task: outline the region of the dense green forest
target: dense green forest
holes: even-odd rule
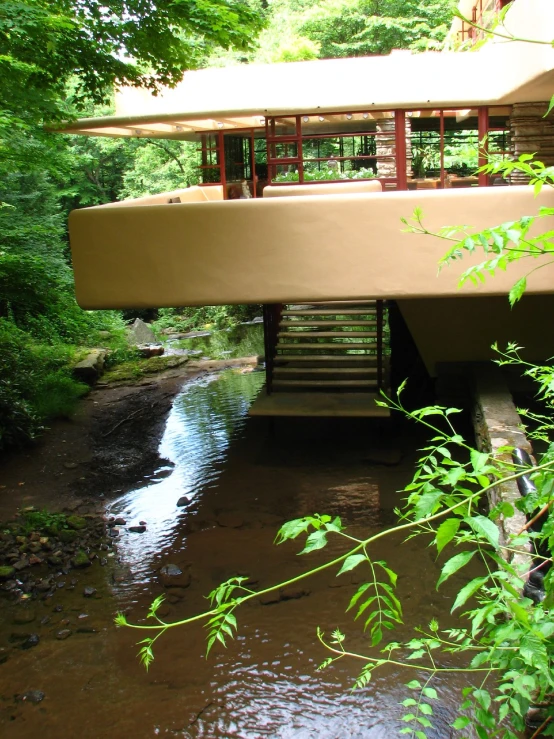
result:
[[[116,83],[150,87],[178,82],[184,69],[220,64],[285,61],[384,53],[394,48],[420,49],[440,44],[449,26],[453,0],[217,0],[202,3],[137,0],[80,3],[75,0],[29,0],[3,3],[0,8],[0,308],[0,449],[32,439],[49,418],[70,412],[74,400],[87,389],[71,379],[70,366],[84,347],[109,344],[112,348],[125,347],[125,320],[134,316],[115,311],[85,312],[75,302],[66,227],[69,210],[196,183],[194,144],[172,141],[103,139],[51,134],[44,125],[80,116],[109,114],[113,87]],[[244,316],[242,310],[220,308],[185,312],[188,327],[215,320],[222,324]],[[174,314],[167,310],[160,315],[166,320]]]

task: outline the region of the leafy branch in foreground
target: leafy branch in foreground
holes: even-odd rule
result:
[[[542,566],[550,567],[554,533],[550,522],[540,534],[527,527],[507,541],[501,540],[493,518],[513,516],[515,507],[506,502],[486,516],[481,506],[491,488],[530,474],[537,489],[531,504],[536,507],[549,506],[554,497],[554,455],[550,452],[532,469],[509,462],[508,447],[500,449],[497,456],[482,452],[469,445],[453,426],[458,409],[433,406],[410,412],[401,401],[402,386],[396,399],[383,398],[381,403],[426,427],[432,435],[429,444],[423,448],[412,482],[406,486],[407,500],[396,525],[362,539],[350,534],[338,517],[317,514],[287,522],[277,531],[276,542],[280,544],[302,538],[301,556],[325,549],[330,539],[337,538],[346,545],[342,554],[287,580],[257,591],[248,588],[245,578],[233,577],[209,593],[210,609],[177,622],[165,623],[155,616],[161,599],[155,601],[147,617],[157,620],[156,624],[131,624],[120,614],[116,624],[148,632],[138,656],[147,668],[152,661],[154,642],[169,629],[198,621],[206,623],[208,651],[237,632],[236,610],[244,603],[327,570],[336,570],[338,576],[363,566],[367,575],[345,606],[370,634],[367,654],[346,650],[346,636],[336,629],[328,640],[320,627],[317,633],[321,644],[332,654],[320,666],[321,670],[344,658],[360,660],[363,664],[354,688],[367,686],[375,670],[387,665],[417,672],[418,678],[406,684],[412,695],[405,700],[402,732],[421,739],[431,726],[439,679],[445,673],[462,672],[474,686],[466,688],[452,728],[463,732],[471,723],[479,737],[517,738],[515,732],[523,729],[525,713],[533,702],[545,702],[554,692],[553,656],[554,632],[552,569],[544,577],[546,598],[537,604],[522,596],[523,574],[509,559],[510,555],[525,553],[541,539],[548,547],[547,555],[538,556]],[[439,554],[448,547],[453,550],[444,564],[436,588],[472,563],[479,564],[478,576],[467,577],[453,599],[452,612],[461,613],[457,627],[441,630],[435,618],[406,642],[384,642],[384,635],[402,623],[401,593],[397,592],[397,575],[386,562],[373,556],[373,547],[383,538],[401,533],[407,537],[424,536]],[[444,657],[455,653],[466,659],[463,667],[444,666]],[[515,504],[523,510],[530,504],[523,499]],[[542,391],[554,396],[554,387]]]
[[[437,237],[451,244],[449,249],[439,262],[439,269],[462,259],[465,254],[473,254],[482,250],[486,257],[483,262],[471,266],[461,274],[459,287],[469,281],[476,285],[485,281],[487,275],[494,276],[498,270],[505,271],[509,265],[525,258],[541,259],[541,263],[533,268],[513,285],[509,293],[509,299],[512,306],[521,299],[527,287],[527,279],[534,271],[554,262],[554,230],[548,225],[547,230],[535,236],[535,226],[539,226],[544,220],[554,216],[554,208],[540,207],[537,215],[527,216],[476,232],[469,225],[450,226],[442,228],[436,232],[428,230],[423,222],[424,213],[420,207],[414,209],[411,219],[401,218],[408,232]],[[516,170],[526,175],[536,194],[540,192],[544,186],[554,187],[554,167],[546,167],[542,162],[534,161],[532,154],[522,154],[518,160],[489,163],[478,171],[508,177]]]

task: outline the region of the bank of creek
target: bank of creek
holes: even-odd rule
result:
[[[247,409],[265,377],[252,363],[228,360],[226,366],[196,363],[145,381],[139,386],[107,386],[91,391],[74,420],[56,423],[35,448],[9,458],[3,466],[0,512],[4,522],[13,517],[16,507],[62,509],[87,521],[77,544],[90,557],[90,567],[67,566],[70,553],[62,547],[60,568],[38,564],[21,571],[20,583],[0,592],[0,724],[4,737],[100,738],[155,737],[322,737],[394,737],[402,726],[404,683],[415,677],[389,668],[376,673],[367,689],[348,691],[361,665],[345,660],[322,672],[315,669],[327,655],[314,634],[318,625],[328,633],[340,626],[354,651],[367,648],[367,638],[344,610],[363,571],[339,577],[332,571],[262,601],[249,603],[238,614],[238,639],[205,658],[205,629],[200,625],[172,630],[157,643],[154,663],[147,673],[137,660],[137,632],[113,626],[115,612],[124,611],[131,622],[142,622],[153,597],[166,593],[161,615],[174,621],[206,608],[205,595],[222,581],[236,574],[249,576],[252,586],[262,588],[325,560],[321,553],[299,558],[300,541],[275,547],[273,540],[278,527],[287,520],[316,512],[338,515],[356,533],[376,531],[395,522],[394,508],[402,501],[397,491],[409,480],[423,437],[402,422],[279,420],[272,435],[266,419],[247,419]],[[395,638],[407,638],[413,625],[427,625],[433,616],[446,625],[455,583],[437,593],[434,586],[440,567],[424,540],[382,539],[377,554],[399,572],[398,589],[405,611],[405,624]],[[449,738],[454,704],[464,680],[456,678],[437,682],[436,729],[427,736]],[[175,580],[159,571],[170,563],[182,572]],[[142,534],[128,530],[143,521],[147,528]],[[116,525],[95,530],[101,517]],[[340,552],[339,542],[331,544],[331,551]]]

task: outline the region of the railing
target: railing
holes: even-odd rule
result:
[[[283,306],[282,304],[263,304],[263,311],[264,333],[265,360],[266,370],[266,392],[268,395],[272,393],[274,362],[278,337],[279,323],[280,323]]]

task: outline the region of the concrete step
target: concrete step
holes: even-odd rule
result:
[[[377,367],[317,367],[313,368],[307,367],[275,367],[274,372],[275,376],[286,374],[316,375],[320,374],[325,375],[347,375],[358,374],[366,375],[378,373]]]
[[[280,331],[277,335],[278,338],[290,339],[293,338],[298,338],[303,340],[311,338],[339,338],[343,339],[348,338],[377,338],[377,332],[373,331],[301,331],[297,332],[291,331]]]
[[[249,415],[254,416],[278,417],[365,417],[386,418],[390,416],[390,410],[376,405],[375,401],[379,396],[370,392],[305,392],[280,392],[267,395],[261,391],[249,410]]]
[[[320,387],[324,386],[329,387],[370,387],[375,388],[377,384],[376,380],[336,380],[332,379],[304,380],[291,380],[275,379],[272,384],[274,388],[279,387]]]
[[[340,309],[311,309],[307,306],[305,309],[299,310],[294,309],[281,311],[283,316],[298,316],[313,315],[320,316],[353,315],[375,315],[375,309],[370,307],[364,310],[362,309],[353,309],[347,308],[339,310]]]
[[[296,363],[297,362],[312,362],[317,363],[322,362],[350,362],[370,364],[375,364],[377,360],[376,355],[360,354],[328,355],[312,355],[306,354],[302,355],[296,354],[283,354],[275,355],[274,362]],[[367,349],[367,344],[363,346]],[[297,349],[297,344],[293,346]],[[339,344],[339,348],[343,348]]]
[[[373,343],[353,343],[355,342],[347,343],[338,342],[334,343],[315,343],[282,343],[277,345],[277,351],[284,350],[302,350],[306,349],[317,350],[337,350],[341,351],[350,350],[364,350],[375,349],[376,345]]]
[[[378,321],[372,320],[361,320],[325,320],[321,321],[315,320],[286,320],[280,322],[279,326],[284,328],[299,327],[344,327],[367,326],[376,326]]]

